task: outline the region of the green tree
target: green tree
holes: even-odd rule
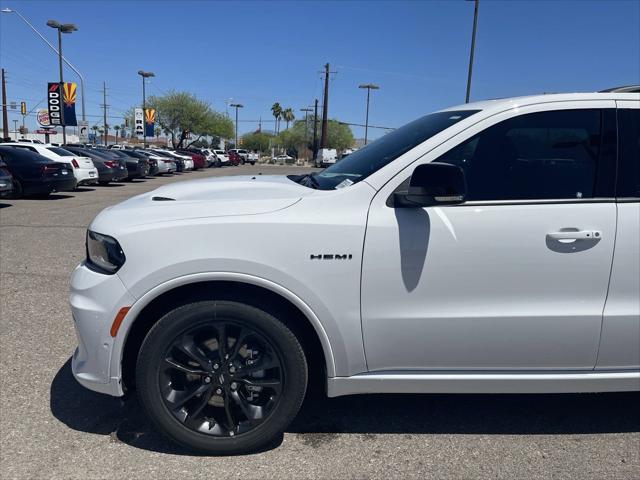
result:
[[[310,116],[307,121],[301,120],[295,121],[291,128],[281,133],[277,136],[276,143],[289,150],[295,149],[296,151],[303,146],[310,149],[313,147],[313,131],[314,117]],[[349,126],[341,123],[336,120],[328,120],[327,148],[334,148],[340,150],[352,147],[355,142],[353,134]]]
[[[255,150],[261,152],[265,152],[269,151],[269,150],[273,136],[266,133],[260,132],[256,132],[252,133],[249,133],[242,136],[242,144],[244,149],[251,150]]]
[[[174,148],[188,147],[198,141],[204,136],[219,136],[225,138],[233,137],[234,130],[232,121],[223,114],[213,110],[208,103],[187,92],[170,91],[166,95],[158,96],[152,96],[147,99],[147,106],[156,110],[156,122],[171,138]],[[192,138],[187,142],[187,136]]]
[[[291,122],[295,119],[295,115],[292,109],[293,108],[287,108],[283,110],[282,114],[282,118],[285,120],[286,124],[286,128],[288,131],[289,127],[289,123]]]
[[[279,103],[277,102],[272,105],[271,110],[273,115],[275,119],[275,134],[277,135],[279,131],[279,122],[281,115],[282,117],[283,110]]]

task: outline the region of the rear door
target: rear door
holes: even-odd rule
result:
[[[362,324],[367,362],[370,370],[538,370],[591,369],[595,366],[616,233],[616,207],[613,195],[615,164],[615,103],[585,101],[522,107],[491,118],[426,155],[415,164],[437,161],[458,165],[466,172],[469,201],[461,205],[408,209],[389,207],[386,199],[410,177],[410,169],[387,184],[374,199],[370,207],[364,250],[362,284]]]

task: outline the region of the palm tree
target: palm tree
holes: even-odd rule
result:
[[[285,120],[286,124],[287,131],[289,127],[289,123],[293,121],[295,118],[295,116],[292,108],[286,108],[282,113],[282,118]]]
[[[96,125],[94,125],[90,128],[93,130],[94,134],[93,142],[95,146],[96,143],[96,137],[99,127]]]
[[[121,127],[119,125],[115,125],[114,127],[115,133],[115,143],[117,146],[118,142],[118,134]]]
[[[283,112],[282,108],[278,102],[277,102],[273,104],[271,108],[272,114],[275,118],[275,130],[276,136],[278,133],[279,120]]]

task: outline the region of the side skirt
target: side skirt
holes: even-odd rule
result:
[[[338,377],[328,378],[328,397],[357,394],[390,393],[566,393],[632,391],[640,391],[640,371],[591,372],[547,373],[432,373],[424,374],[401,372],[366,373],[348,377]]]

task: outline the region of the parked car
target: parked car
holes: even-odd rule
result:
[[[215,154],[215,161],[214,166],[219,167],[225,166],[230,164],[230,160],[228,154],[223,150],[215,149],[217,150],[213,150],[214,156]]]
[[[170,171],[167,173],[178,172],[183,172],[185,168],[185,161],[183,156],[174,155],[170,152],[166,150],[158,149],[151,149],[153,150],[148,150],[158,157],[163,158],[166,163],[167,161],[170,166]]]
[[[195,153],[202,156],[204,161],[202,167],[195,167],[198,168],[207,168],[212,166],[215,160],[215,157],[209,149],[190,147],[183,150],[191,153]]]
[[[323,168],[336,163],[338,161],[337,150],[335,149],[323,148],[318,150],[315,162],[315,166]]]
[[[4,162],[0,160],[0,198],[10,196],[13,191],[13,178],[10,172],[7,168],[7,166]]]
[[[13,191],[12,196],[17,198],[31,195],[48,196],[51,192],[70,191],[76,188],[76,180],[73,174],[73,170],[65,163],[55,162],[43,156],[28,150],[16,148],[5,144],[0,144],[0,159],[6,164],[6,168],[11,174],[13,178]]]
[[[240,165],[242,161],[242,158],[236,151],[230,150],[226,152],[229,159],[229,163],[234,166],[236,166]]]
[[[176,153],[181,154],[186,156],[190,156],[193,163],[193,170],[197,170],[202,168],[206,168],[207,164],[205,156],[199,153],[193,151],[185,150],[177,150]]]
[[[255,165],[255,163],[257,163],[259,159],[259,153],[256,151],[249,151],[247,155],[246,162],[252,164],[250,165]]]
[[[159,169],[158,162],[159,158],[148,151],[131,149],[126,149],[125,152],[128,155],[137,158],[143,159],[147,161],[149,165],[149,170],[148,175],[153,176],[159,173]],[[167,170],[170,170],[171,165],[167,165]]]
[[[64,145],[64,149],[76,154],[91,158],[98,171],[98,183],[101,185],[105,185],[111,182],[117,182],[125,179],[128,175],[128,171],[126,167],[126,163],[122,162],[118,159],[106,158],[96,149],[89,149],[82,146],[72,145]]]
[[[58,146],[54,146],[50,144],[28,143],[11,142],[2,144],[2,145],[25,149],[44,156],[58,163],[65,163],[71,168],[76,179],[76,186],[85,185],[96,184],[98,180],[98,171],[90,158],[85,156],[80,156]]]
[[[137,178],[145,178],[149,173],[149,163],[147,158],[136,156],[130,151],[115,149],[109,150],[114,154],[125,160],[127,166],[128,174],[127,180],[130,181]]]
[[[294,159],[294,158],[286,154],[282,154],[277,156],[274,158],[274,163],[279,164],[285,165],[286,164],[293,164],[295,160]]]
[[[543,95],[470,103],[429,114],[385,135],[322,172],[295,176],[250,176],[208,179],[167,185],[104,210],[89,224],[86,260],[77,267],[71,279],[71,307],[79,344],[71,363],[76,380],[90,389],[121,397],[134,381],[141,404],[156,426],[175,442],[198,451],[219,454],[254,451],[274,441],[297,414],[310,379],[318,378],[330,396],[375,393],[532,393],[640,391],[640,163],[640,93],[601,93]],[[166,255],[166,245],[183,242],[190,246],[178,255]]]
[[[237,153],[240,157],[240,164],[243,164],[248,161],[249,156],[249,152],[247,150],[243,149],[230,149],[229,152],[233,152]]]

